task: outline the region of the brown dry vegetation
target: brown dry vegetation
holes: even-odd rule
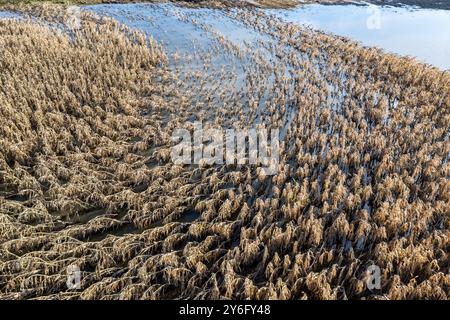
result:
[[[0,222],[0,292],[2,298],[159,299],[163,298],[302,299],[388,298],[393,299],[448,299],[450,295],[449,256],[449,181],[450,75],[410,59],[388,55],[376,49],[365,49],[350,41],[304,29],[249,10],[229,12],[232,17],[269,36],[272,42],[262,48],[275,54],[277,63],[271,64],[255,50],[243,51],[217,36],[223,50],[252,59],[243,94],[220,89],[220,78],[209,88],[203,88],[208,76],[194,72],[190,81],[182,81],[166,66],[167,57],[156,43],[111,21],[84,16],[80,31],[66,33],[29,21],[0,21]],[[266,128],[287,127],[282,147],[280,171],[273,177],[260,176],[258,169],[248,166],[181,167],[170,163],[170,132],[195,114],[202,121],[225,125],[233,119],[239,127],[252,122],[258,112]],[[382,269],[382,290],[371,292],[365,287],[366,268],[374,263]],[[66,289],[66,268],[74,264],[82,270],[81,290]],[[264,82],[272,74],[274,83]]]
[[[146,2],[154,3],[169,2],[179,3],[188,6],[222,7],[236,7],[251,6],[271,8],[286,8],[298,5],[311,4],[317,3],[330,5],[337,4],[354,4],[359,2],[364,4],[371,3],[377,5],[400,6],[408,5],[413,6],[418,6],[424,8],[432,8],[450,10],[450,4],[445,0],[369,0],[365,1],[351,0],[138,0],[52,0],[0,0],[0,6],[5,6],[25,4],[42,4],[46,3],[61,4],[90,4],[113,3],[123,3]]]
[[[186,7],[195,7],[218,8],[241,7],[279,8],[291,8],[299,4],[299,1],[295,0],[143,0],[139,1],[133,0],[119,0],[115,1],[107,0],[0,0],[0,8],[15,11],[29,11],[30,6],[43,6],[63,4],[84,5],[119,3],[156,3],[164,3],[171,2]],[[335,0],[309,0],[301,2],[303,4],[312,3],[316,3],[318,2],[327,4],[336,3]]]

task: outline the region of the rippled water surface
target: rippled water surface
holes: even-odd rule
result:
[[[444,70],[450,69],[450,10],[423,9],[412,7],[388,7],[353,5],[306,5],[292,9],[272,9],[264,11],[291,23],[307,25],[315,29],[351,38],[367,46],[375,46],[396,54],[415,57],[421,61],[434,65]],[[105,4],[101,5],[84,6],[84,10],[88,10],[104,16],[112,17],[133,28],[140,29],[164,44],[165,48],[169,54],[181,51],[194,53],[198,50],[205,50],[213,45],[211,31],[224,37],[237,45],[244,43],[253,43],[260,39],[262,35],[230,18],[222,10],[210,9],[196,9],[179,7],[169,4]],[[0,12],[0,18],[13,18],[19,15],[9,12]]]
[[[309,5],[289,10],[270,10],[270,12],[290,22],[309,25],[314,28],[339,35],[349,37],[360,42],[364,45],[380,47],[389,52],[416,57],[422,61],[439,67],[443,69],[450,69],[450,10],[423,9],[408,7],[388,7],[345,5]]]
[[[442,69],[450,69],[450,11],[446,10],[422,9],[410,7],[387,7],[344,5],[308,5],[292,9],[274,9],[266,11],[289,22],[308,25],[313,28],[343,36],[349,37],[360,42],[364,45],[380,47],[389,52],[417,57],[421,61],[434,65]],[[156,39],[164,42],[169,49],[174,48],[183,49],[203,46],[209,41],[203,30],[185,21],[183,17],[195,17],[199,23],[208,25],[217,32],[235,42],[246,41],[254,41],[257,37],[255,32],[228,18],[218,10],[210,9],[196,9],[182,8],[171,5],[135,4],[125,5],[98,5],[85,8],[103,15],[111,16],[128,25],[142,30],[153,35]]]

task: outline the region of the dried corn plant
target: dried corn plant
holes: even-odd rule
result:
[[[84,12],[79,30],[67,32],[44,22],[62,20],[57,8],[42,8],[31,12],[43,20],[0,21],[0,147],[0,292],[2,298],[28,299],[162,299],[181,298],[204,299],[448,299],[450,287],[449,264],[449,182],[450,74],[412,60],[389,55],[377,49],[364,48],[348,40],[289,24],[254,10],[226,10],[221,13],[265,35],[255,43],[237,46],[188,15],[178,17],[202,27],[214,40],[210,51],[195,52],[194,57],[176,57],[181,61],[170,68],[163,48],[152,40],[109,19],[100,19]],[[249,123],[282,130],[280,169],[275,176],[262,176],[254,166],[179,166],[170,162],[171,133],[174,128],[187,127],[192,116],[208,125],[243,128]],[[366,269],[374,264],[381,268],[381,289],[372,291],[366,287]],[[80,287],[72,290],[66,286],[67,269],[75,264],[81,271]],[[226,51],[224,63],[237,62],[237,70],[223,69],[215,57]],[[192,59],[201,62],[201,68],[180,68]]]

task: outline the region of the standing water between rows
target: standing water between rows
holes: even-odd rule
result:
[[[352,5],[308,5],[288,10],[267,10],[271,13],[289,22],[308,25],[315,29],[347,37],[360,42],[364,45],[382,48],[388,52],[406,56],[413,56],[426,63],[434,65],[444,70],[450,69],[450,10],[423,9],[414,7],[391,7]]]
[[[351,38],[367,46],[376,46],[389,52],[407,56],[414,56],[423,62],[431,64],[445,70],[450,68],[450,10],[423,9],[412,7],[389,7],[358,5],[306,5],[290,9],[266,9],[265,11],[292,23],[308,25],[315,29]],[[236,22],[221,15],[219,10],[211,9],[193,9],[164,4],[126,4],[124,5],[102,5],[86,6],[88,10],[115,18],[128,25],[142,30],[152,35],[157,40],[161,40],[170,48],[176,47],[180,49],[187,46],[185,42],[194,40],[199,46],[206,41],[202,32],[195,31],[194,27],[188,23],[179,20],[180,15],[198,15],[198,22],[209,25],[219,33],[230,40],[236,42],[244,40],[250,41],[254,40],[254,31],[240,25]],[[136,17],[149,19],[146,23]]]
[[[406,56],[412,56],[423,62],[433,65],[443,70],[450,70],[450,10],[424,9],[408,6],[400,7],[365,5],[325,5],[313,4],[301,6],[291,9],[260,9],[288,22],[310,26],[311,28],[350,38],[357,41],[366,46],[372,46],[381,48],[388,52]],[[201,50],[211,45],[211,39],[200,25],[209,26],[214,32],[239,45],[243,42],[256,42],[261,35],[236,21],[227,17],[222,10],[212,9],[200,9],[186,8],[170,4],[103,4],[97,5],[83,6],[84,10],[111,17],[131,27],[143,31],[162,43],[169,54],[179,50],[184,51]],[[0,19],[9,18],[17,18],[19,15],[10,12],[0,11]],[[199,25],[195,25],[184,17],[195,18]]]

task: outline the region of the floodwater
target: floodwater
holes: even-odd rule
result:
[[[269,36],[247,26],[232,17],[235,10],[201,9],[185,8],[170,4],[105,4],[82,7],[83,9],[100,15],[113,18],[133,29],[141,30],[162,44],[172,66],[181,73],[180,80],[189,79],[180,83],[180,92],[188,92],[192,87],[198,103],[210,106],[208,112],[216,112],[213,106],[218,109],[227,110],[227,106],[239,102],[244,106],[249,105],[249,97],[254,97],[259,94],[259,107],[254,117],[249,116],[248,124],[258,124],[265,110],[265,105],[271,105],[269,92],[278,92],[276,87],[273,91],[275,71],[278,76],[286,74],[292,89],[295,77],[291,72],[295,73],[288,61],[277,61],[276,48],[269,45],[274,41]],[[384,7],[345,5],[309,5],[292,9],[260,9],[287,22],[305,25],[324,31],[356,40],[367,46],[376,46],[389,52],[417,57],[421,61],[434,65],[442,69],[450,69],[450,11],[412,8]],[[284,139],[287,129],[297,113],[297,104],[291,104],[289,99],[295,95],[288,92],[287,111],[280,129],[280,138]],[[95,235],[89,239],[93,241],[100,241],[110,234],[118,236],[128,233],[143,232],[134,226],[124,223],[111,233]],[[80,216],[74,223],[84,223],[104,213],[97,210]],[[199,215],[196,211],[188,211],[177,222],[188,223],[197,219]],[[0,11],[0,19],[22,17],[16,14]],[[251,81],[246,81],[248,75],[256,75],[253,81],[259,86],[252,89],[246,85]],[[270,69],[284,63],[286,67],[276,71]],[[341,104],[336,97],[330,104],[331,107]],[[191,76],[197,69],[203,72],[196,78]],[[269,71],[257,76],[266,65]],[[217,96],[209,95],[210,91],[217,91]],[[161,221],[157,221],[152,227],[160,225]],[[217,83],[208,80],[219,78]],[[210,104],[210,97],[217,100]]]
[[[13,19],[18,18],[21,16],[17,14],[12,12],[4,11],[0,11],[0,19],[4,19],[13,18]]]
[[[194,53],[205,51],[217,44],[218,38],[222,36],[234,44],[243,47],[245,43],[254,43],[264,37],[260,34],[242,25],[228,16],[223,10],[200,8],[195,9],[182,7],[167,3],[165,4],[111,4],[85,6],[84,9],[95,13],[101,16],[107,16],[115,19],[131,28],[140,30],[149,35],[163,45],[166,52],[169,56],[175,53]]]
[[[444,70],[450,69],[450,10],[423,9],[415,7],[401,7],[353,5],[306,5],[291,9],[271,9],[263,10],[288,22],[306,25],[319,30],[350,38],[359,42],[366,46],[375,46],[390,52],[405,56],[413,56],[421,61],[438,67]],[[86,6],[85,9],[104,15],[112,17],[134,28],[140,29],[151,35],[156,39],[163,42],[168,50],[176,48],[180,50],[205,47],[209,40],[204,31],[199,29],[199,25],[194,25],[184,18],[195,19],[201,24],[209,26],[232,42],[238,43],[255,41],[258,37],[254,30],[250,30],[229,18],[219,10],[183,8],[168,4],[127,4],[123,5],[104,5]]]
[[[288,10],[268,10],[273,14],[289,22],[308,25],[312,28],[347,37],[360,42],[366,46],[375,46],[392,53],[407,56],[413,56],[424,62],[434,65],[444,70],[450,69],[450,10],[423,9],[416,7],[390,7],[351,5],[309,5]]]
[[[443,70],[450,70],[450,10],[428,9],[404,6],[400,7],[365,5],[313,5],[300,6],[292,9],[268,9],[262,10],[288,22],[310,26],[311,28],[350,38],[366,46],[374,46],[399,55],[416,57],[420,61],[433,65]],[[200,52],[212,47],[217,40],[210,33],[221,36],[239,46],[250,43],[255,43],[264,36],[234,20],[221,10],[184,8],[170,4],[105,4],[101,5],[84,6],[83,8],[99,15],[112,17],[129,26],[143,31],[163,44],[168,54]],[[18,14],[0,11],[0,18],[17,18]]]

